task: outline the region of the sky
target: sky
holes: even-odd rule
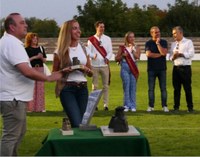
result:
[[[5,17],[9,14],[13,12],[17,12],[21,14],[24,17],[30,18],[31,17],[35,17],[41,19],[53,19],[60,25],[64,22],[73,18],[74,15],[78,15],[77,5],[85,6],[86,0],[0,0],[0,19],[4,18]],[[147,5],[152,4],[157,5],[157,7],[163,10],[168,9],[167,5],[168,3],[174,6],[175,0],[122,0],[122,2],[127,4],[128,7],[132,7],[136,2],[142,8],[143,5],[149,6]]]

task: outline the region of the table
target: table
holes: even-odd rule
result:
[[[36,154],[36,156],[150,156],[150,150],[148,141],[141,131],[137,128],[137,130],[141,133],[140,136],[112,136],[108,137],[108,136],[104,137],[100,129],[95,130],[91,131],[87,131],[79,130],[78,128],[74,128],[74,135],[71,135],[63,136],[60,130],[61,129],[53,128],[55,129],[51,129],[49,133],[43,142],[43,146],[42,147]]]

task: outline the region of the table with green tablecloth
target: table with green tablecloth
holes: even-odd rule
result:
[[[149,156],[150,154],[150,150],[148,141],[141,131],[137,128],[141,135],[137,136],[103,136],[103,135],[100,129],[95,130],[91,131],[80,130],[77,128],[73,129],[74,133],[73,135],[62,135],[62,133],[60,129],[54,128],[53,130],[52,128],[43,142],[43,146],[41,148],[36,154],[36,156]]]

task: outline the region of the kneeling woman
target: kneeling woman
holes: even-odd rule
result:
[[[58,39],[56,52],[54,53],[53,66],[53,72],[61,70],[63,71],[63,79],[57,82],[56,87],[56,96],[59,96],[63,107],[71,123],[71,127],[78,127],[82,120],[85,111],[87,106],[88,99],[88,95],[87,80],[86,75],[90,77],[92,76],[91,66],[89,56],[86,54],[90,54],[86,50],[86,49],[83,45],[79,43],[81,32],[79,24],[76,20],[71,20],[64,23],[61,28]],[[73,64],[73,58],[78,59],[79,68],[77,69],[72,68]]]

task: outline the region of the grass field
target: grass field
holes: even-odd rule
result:
[[[195,113],[187,113],[187,110],[184,91],[182,90],[180,113],[164,113],[162,110],[160,98],[160,93],[157,80],[156,86],[155,103],[155,111],[151,113],[147,113],[146,111],[148,104],[148,95],[146,64],[145,60],[138,63],[140,74],[137,86],[137,113],[127,112],[126,114],[129,125],[133,125],[140,128],[147,138],[149,142],[151,150],[151,154],[154,156],[200,156],[200,80],[200,61],[193,61],[192,69],[193,73],[192,79],[193,97]],[[56,99],[54,95],[54,89],[55,83],[46,83],[45,89],[46,101],[46,113],[27,113],[27,132],[19,150],[19,155],[24,156],[33,156],[39,149],[42,145],[42,142],[50,129],[55,128],[60,128],[62,123],[62,119],[65,115],[60,104],[59,99]],[[111,71],[112,73],[109,100],[110,100],[108,112],[103,111],[103,104],[100,100],[99,107],[99,111],[95,112],[91,123],[99,126],[108,125],[111,117],[114,113],[114,109],[118,106],[121,106],[123,101],[123,95],[121,79],[119,74],[120,66],[113,62],[111,65]],[[168,107],[171,111],[173,108],[173,100],[172,73],[172,62],[167,62],[167,80],[168,102]],[[91,78],[88,78],[89,90],[91,90]],[[51,63],[47,64],[51,67]]]

